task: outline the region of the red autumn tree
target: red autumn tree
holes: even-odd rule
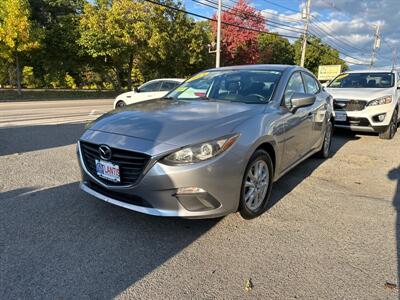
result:
[[[257,12],[256,9],[249,5],[246,0],[239,0],[235,6],[222,12],[222,17],[221,50],[221,60],[224,65],[245,64],[253,64],[258,62],[260,55],[258,44],[258,37],[259,33],[254,30],[258,30],[266,31],[265,21],[260,12]],[[216,39],[217,31],[217,22],[212,22],[213,33],[214,39]],[[241,27],[238,27],[225,24],[223,23],[233,24]],[[249,28],[254,29],[253,31],[244,28]],[[213,19],[217,19],[216,14]]]

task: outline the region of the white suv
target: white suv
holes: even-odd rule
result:
[[[158,79],[149,81],[137,88],[132,91],[126,92],[120,95],[115,99],[114,104],[114,108],[121,107],[134,103],[160,98],[166,95],[170,91],[180,85],[186,79],[174,78],[166,78],[162,79]]]
[[[400,115],[399,113],[400,101],[400,72],[395,70],[386,71],[384,70],[364,70],[362,71],[351,71],[340,74],[330,83],[326,89],[334,97],[335,122],[335,126],[350,129],[356,131],[378,132],[381,139],[391,139],[396,133]]]

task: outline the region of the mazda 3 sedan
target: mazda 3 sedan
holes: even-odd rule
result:
[[[91,124],[78,142],[78,156],[82,171],[81,188],[86,192],[104,201],[135,211],[158,216],[197,218],[217,217],[238,211],[247,219],[256,217],[266,210],[274,181],[311,155],[316,154],[326,159],[329,155],[332,133],[332,98],[320,85],[313,75],[305,69],[295,66],[273,65],[251,65],[211,69],[197,74],[162,98],[130,105],[104,115]]]

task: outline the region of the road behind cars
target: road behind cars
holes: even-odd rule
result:
[[[79,170],[75,155],[75,142],[83,131],[87,115],[74,118],[74,123],[65,123],[62,117],[57,121],[51,121],[51,108],[48,118],[42,120],[45,125],[39,125],[38,116],[32,111],[31,120],[0,127],[0,298],[108,298],[167,299],[176,298],[283,299],[300,298],[393,299],[398,297],[398,290],[384,287],[386,282],[397,284],[398,276],[397,260],[400,255],[400,222],[397,218],[400,207],[400,135],[389,141],[378,140],[375,135],[357,135],[340,130],[333,142],[334,155],[330,160],[309,159],[282,178],[275,186],[270,209],[260,217],[251,221],[246,221],[236,214],[218,220],[187,220],[150,217],[110,205],[86,195],[78,189]],[[244,290],[245,281],[251,278],[254,288],[248,292]],[[3,117],[7,116],[0,106]]]

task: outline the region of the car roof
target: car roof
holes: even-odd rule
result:
[[[218,68],[213,68],[206,71],[228,70],[265,70],[284,71],[290,69],[298,69],[307,70],[305,69],[295,65],[291,65],[273,64],[254,64],[250,65],[243,65],[229,66]]]
[[[348,74],[355,73],[390,73],[396,71],[396,69],[391,69],[384,68],[380,69],[370,69],[358,70],[346,71],[342,73],[350,73]]]
[[[150,80],[146,82],[145,83],[157,81],[172,81],[181,82],[185,81],[185,79],[179,78],[158,78],[160,79],[156,79]]]

